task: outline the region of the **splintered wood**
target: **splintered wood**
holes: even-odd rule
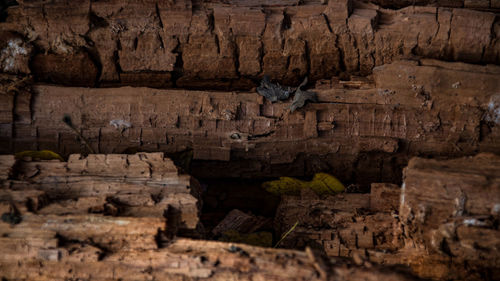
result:
[[[311,194],[304,194],[300,196],[285,196],[278,208],[275,221],[276,226],[279,232],[284,233],[298,220],[300,225],[281,243],[286,247],[321,246],[329,256],[352,257],[355,253],[363,255],[367,249],[378,249],[391,250],[396,249],[398,243],[394,241],[393,229],[398,221],[388,212],[370,212],[370,194],[363,194],[351,193],[328,196],[327,198],[321,199]]]
[[[371,185],[371,194],[340,194],[321,199],[311,193],[304,193],[299,196],[284,196],[276,213],[275,224],[278,231],[284,234],[297,220],[300,224],[280,245],[294,248],[308,246],[321,248],[331,257],[349,257],[359,264],[368,261],[383,264],[400,264],[409,265],[414,273],[420,277],[444,280],[456,279],[473,280],[495,279],[500,271],[500,233],[498,224],[500,217],[500,157],[492,154],[480,154],[476,156],[449,160],[431,160],[420,158],[413,158],[406,169],[402,189],[396,185],[375,183]]]
[[[199,183],[188,175],[179,175],[174,164],[161,153],[140,153],[133,155],[71,155],[68,162],[16,160],[11,156],[1,156],[0,223],[0,277],[8,279],[57,280],[81,278],[134,280],[151,278],[175,280],[209,279],[216,280],[241,279],[266,280],[407,280],[413,278],[396,271],[380,271],[374,264],[409,266],[414,275],[425,278],[481,280],[495,277],[500,267],[498,222],[500,218],[500,157],[490,154],[447,160],[412,159],[406,169],[403,186],[385,183],[373,183],[370,194],[346,193],[321,198],[311,191],[303,190],[300,196],[284,196],[276,214],[275,225],[278,234],[287,232],[298,221],[298,226],[279,244],[284,247],[305,248],[305,252],[267,249],[228,243],[175,239],[175,235],[203,236],[198,218],[201,204]],[[258,227],[257,218],[234,209],[214,232],[222,232],[226,229]],[[319,249],[330,259],[312,252],[309,247]]]
[[[229,243],[201,241],[174,238],[175,234],[198,234],[198,216],[200,205],[199,184],[187,175],[179,175],[172,161],[164,157],[162,153],[140,153],[133,155],[71,155],[68,162],[48,161],[15,160],[13,156],[0,156],[1,187],[0,192],[0,249],[0,279],[5,280],[81,280],[197,280],[201,279],[220,280],[364,280],[368,277],[374,280],[414,280],[411,276],[396,272],[384,272],[374,268],[363,268],[338,260],[335,264],[310,250],[304,252],[278,249],[268,249]]]

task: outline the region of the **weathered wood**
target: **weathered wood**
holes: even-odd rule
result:
[[[212,234],[216,236],[223,234],[228,231],[232,230],[241,233],[251,233],[259,229],[268,224],[270,225],[272,221],[268,218],[261,217],[250,214],[245,213],[237,209],[234,209],[226,215],[226,217],[212,230]]]
[[[217,92],[155,89],[149,88],[106,88],[96,89],[35,85],[30,100],[29,122],[7,122],[14,134],[0,149],[5,152],[33,149],[51,149],[64,155],[87,151],[75,134],[61,119],[65,114],[69,114],[75,126],[90,143],[94,150],[104,153],[121,153],[125,151],[160,151],[171,153],[192,150],[191,173],[200,178],[245,177],[270,177],[286,175],[311,176],[316,172],[330,170],[344,182],[355,182],[367,187],[374,182],[388,182],[397,183],[401,181],[401,171],[411,156],[422,155],[457,157],[482,152],[500,153],[498,141],[500,133],[496,111],[500,106],[498,67],[444,62],[432,60],[400,61],[374,68],[373,80],[365,78],[342,83],[335,79],[318,84],[313,90],[318,93],[318,103],[307,104],[303,109],[290,113],[287,108],[292,101],[270,103],[254,92]],[[130,121],[131,127],[122,130],[109,124],[114,120]],[[23,107],[24,99],[16,100],[14,108]],[[481,81],[481,90],[477,89],[476,81]]]
[[[10,161],[13,157],[2,157],[8,160],[0,164],[6,170],[13,171],[9,179],[3,179],[0,191],[0,210],[2,217],[0,224],[0,245],[2,252],[0,259],[0,277],[6,279],[51,280],[81,279],[96,280],[110,279],[131,280],[147,279],[180,280],[208,279],[213,280],[243,279],[262,280],[359,280],[368,276],[377,280],[413,280],[408,276],[395,272],[387,273],[374,269],[355,267],[339,262],[334,265],[308,250],[304,252],[261,248],[227,243],[172,239],[181,229],[194,231],[198,223],[197,187],[195,181],[190,186],[189,177],[179,176],[173,163],[161,154],[140,153],[135,155],[90,155],[86,157],[72,154],[68,162],[50,161]],[[249,231],[256,226],[257,218],[250,216],[250,223],[246,222],[245,229]]]
[[[397,226],[397,220],[389,213],[378,213],[370,212],[370,194],[346,194],[328,196],[322,199],[310,195],[292,196],[283,197],[276,213],[275,222],[276,230],[282,234],[286,232],[298,221],[299,225],[280,243],[284,247],[299,248],[307,245],[319,247],[331,256],[338,256],[351,257],[356,253],[361,253],[367,249],[393,250],[397,248],[397,241],[393,241],[393,228]]]
[[[300,225],[281,243],[287,247],[302,247],[306,245],[315,246],[322,249],[330,256],[349,256],[359,263],[367,260],[378,264],[406,265],[410,267],[413,273],[421,277],[443,280],[450,279],[482,280],[486,278],[494,279],[500,267],[500,256],[497,251],[500,246],[498,222],[500,211],[500,157],[492,154],[480,154],[474,157],[440,160],[413,158],[404,172],[405,176],[402,187],[392,184],[372,184],[371,194],[345,194],[322,198],[309,194],[283,197],[274,220],[279,233],[284,233],[298,220]]]
[[[0,180],[6,180],[9,176],[12,171],[12,166],[14,165],[15,161],[14,155],[0,155]]]
[[[196,232],[199,222],[199,213],[201,209],[200,187],[198,182],[188,175],[178,174],[177,169],[171,160],[164,157],[162,153],[139,153],[132,155],[90,155],[86,157],[79,155],[70,155],[68,162],[52,161],[17,161],[15,168],[15,177],[3,182],[4,189],[0,189],[0,198],[7,203],[11,201],[24,210],[35,211],[41,214],[56,214],[60,215],[98,213],[116,216],[135,217],[164,218],[165,212],[170,208],[176,209],[180,231]]]
[[[51,233],[53,237],[47,241],[49,242],[57,236],[60,241],[68,241],[93,244],[109,251],[116,251],[120,249],[150,249],[157,248],[156,241],[156,237],[161,231],[165,231],[166,221],[163,217],[153,218],[143,218],[115,217],[89,214],[83,215],[38,215],[23,213],[21,223],[9,226],[7,223],[1,222],[0,233],[3,238],[9,238],[24,239],[24,243],[32,245],[32,238],[37,236],[32,233],[40,232],[43,233]],[[38,248],[32,250],[44,251],[51,248],[43,244]],[[26,258],[21,255],[17,258]]]
[[[333,264],[308,250],[304,252],[279,249],[268,249],[237,244],[179,239],[165,248],[144,250],[125,250],[103,256],[102,250],[88,245],[68,245],[67,249],[58,247],[45,251],[31,259],[20,258],[12,260],[0,260],[0,276],[7,279],[52,280],[82,279],[93,280],[142,280],[146,279],[171,280],[348,280],[356,281],[361,280],[416,280],[410,276],[395,272],[382,271],[376,268],[367,269],[346,264],[340,260]]]
[[[492,154],[480,154],[474,157],[463,158],[441,161],[416,158],[411,160],[405,171],[400,211],[401,221],[405,228],[405,237],[418,247],[422,247],[429,251],[451,256],[457,262],[465,262],[473,266],[480,265],[484,267],[500,268],[500,257],[498,253],[500,246],[500,233],[497,222],[500,216],[500,157]]]
[[[265,74],[286,83],[298,84],[306,75],[313,81],[330,77],[341,72],[348,73],[370,74],[374,68],[401,58],[423,57],[483,64],[500,64],[498,35],[495,31],[499,26],[494,13],[477,11],[471,9],[499,9],[498,1],[477,0],[438,1],[436,6],[452,7],[444,8],[408,5],[432,3],[436,1],[402,1],[372,0],[377,3],[402,8],[398,10],[380,8],[376,5],[353,0],[311,1],[232,1],[230,5],[224,1],[192,1],[124,3],[118,0],[102,2],[48,2],[40,1],[21,2],[8,10],[9,18],[0,24],[3,31],[1,48],[6,50],[0,65],[3,71],[13,73],[33,73],[38,79],[67,85],[96,86],[99,82],[123,85],[167,87],[171,86],[207,88],[250,88],[255,85],[250,79],[260,78]]]
[[[401,187],[397,185],[393,184],[383,183],[371,183],[370,202],[370,209],[373,211],[382,212],[386,212],[390,213],[399,211],[400,203]]]

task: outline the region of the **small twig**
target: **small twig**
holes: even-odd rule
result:
[[[16,81],[9,86],[8,85],[7,92],[8,93],[12,92],[18,94],[19,94],[19,89],[24,83],[30,79],[30,77],[25,77],[21,79]]]
[[[299,223],[299,221],[295,221],[297,222],[283,235],[282,236],[280,240],[275,244],[274,248],[277,248],[280,243],[296,228]]]
[[[89,143],[83,136],[74,126],[72,123],[71,118],[69,115],[64,115],[63,120],[63,122],[77,134],[77,135],[84,143],[91,153],[95,154],[95,152],[93,148],[91,147]]]

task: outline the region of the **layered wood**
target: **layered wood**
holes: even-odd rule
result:
[[[308,1],[234,1],[230,6],[224,1],[160,1],[150,0],[137,3],[127,3],[120,1],[19,1],[19,6],[9,7],[7,21],[0,24],[2,31],[0,48],[2,52],[0,63],[3,73],[33,73],[38,80],[69,85],[91,86],[112,84],[161,87],[176,86],[180,87],[220,89],[247,89],[255,86],[255,80],[266,74],[284,83],[297,84],[307,75],[311,81],[331,77],[337,73],[370,75],[374,67],[389,63],[400,58],[420,57],[483,64],[500,64],[500,42],[497,38],[499,26],[495,13],[462,8],[479,8],[495,10],[499,5],[497,0],[431,1],[399,1],[398,10],[385,9],[370,3],[352,0]],[[390,6],[396,1],[371,1]],[[437,6],[405,6],[411,4],[424,5],[438,2]]]
[[[165,230],[165,224],[168,219],[172,230],[181,233],[201,236],[199,229],[199,213],[201,209],[200,187],[197,181],[188,175],[178,174],[177,168],[170,159],[164,157],[162,153],[139,153],[132,155],[92,154],[86,157],[76,154],[70,156],[66,163],[58,160],[46,161],[18,161],[5,171],[10,171],[10,177],[2,182],[0,197],[3,201],[2,213],[8,213],[15,217],[18,211],[22,213],[22,226],[24,222],[31,227],[51,230],[69,240],[79,240],[91,239],[94,243],[103,244],[97,241],[104,239],[106,244],[113,244],[106,239],[114,239],[110,232],[131,237],[123,240],[131,240],[133,244],[144,243],[134,234],[148,235],[149,242],[154,242],[159,229]],[[11,156],[2,156],[1,163],[10,163]],[[88,232],[87,228],[94,229],[96,233]],[[142,231],[144,227],[149,228],[150,232]]]
[[[68,162],[15,160],[13,156],[0,156],[2,174],[7,175],[0,190],[0,244],[3,250],[0,260],[0,275],[7,279],[54,280],[73,278],[134,280],[147,277],[179,280],[203,278],[218,280],[253,278],[267,280],[365,280],[409,280],[407,276],[392,270],[378,271],[372,264],[409,266],[413,273],[421,277],[443,280],[453,279],[484,280],[494,279],[500,267],[499,247],[500,157],[492,154],[447,160],[412,159],[406,169],[402,188],[393,184],[372,184],[370,194],[346,193],[321,198],[305,189],[300,196],[284,196],[276,214],[275,225],[278,234],[293,230],[279,245],[294,248],[306,248],[305,252],[266,249],[227,243],[173,239],[175,235],[192,235],[198,230],[198,205],[197,184],[185,176],[179,176],[172,162],[159,153],[140,153],[133,155],[72,155]],[[306,247],[316,248],[331,257],[351,258],[352,265],[340,260],[325,260]]]
[[[377,67],[374,71],[373,79],[359,78],[344,82],[335,78],[320,81],[312,91],[318,92],[318,101],[292,113],[288,109],[291,101],[271,103],[254,92],[218,92],[137,88],[130,87],[98,89],[60,87],[35,84],[31,91],[20,88],[2,93],[0,152],[6,153],[31,149],[49,149],[65,155],[89,151],[77,136],[62,120],[65,113],[70,116],[75,127],[96,151],[103,153],[118,153],[134,151],[151,151],[176,152],[193,150],[192,173],[198,177],[264,177],[288,175],[301,176],[329,170],[345,182],[356,182],[367,185],[373,182],[400,182],[402,169],[410,157],[415,155],[452,156],[472,155],[477,152],[500,152],[499,131],[500,86],[498,78],[500,71],[496,66],[479,66],[430,60],[402,61]],[[125,122],[130,126],[113,126],[117,122]],[[6,79],[5,87],[16,82]]]
[[[335,265],[310,251],[297,251],[278,249],[270,249],[227,243],[178,239],[165,248],[144,250],[124,250],[103,256],[100,250],[87,244],[79,244],[67,245],[63,254],[53,255],[48,253],[32,258],[18,255],[12,259],[0,258],[0,276],[6,279],[53,280],[81,279],[92,280],[143,280],[147,279],[168,280],[348,280],[356,281],[363,280],[417,280],[408,275],[374,268],[366,268],[349,265],[339,260]]]
[[[495,268],[497,273],[500,268],[500,256],[497,252],[500,248],[500,232],[498,224],[500,216],[500,157],[489,154],[480,154],[475,157],[442,161],[419,159],[412,159],[404,173],[400,212],[400,219],[404,228],[404,236],[410,238],[415,247],[425,249],[431,253],[441,253],[453,258],[453,262],[462,262],[475,269],[483,267]]]
[[[360,265],[367,260],[375,263],[408,265],[417,276],[441,280],[494,280],[498,274],[500,267],[499,243],[500,231],[498,226],[500,194],[500,157],[492,154],[480,154],[476,156],[449,160],[431,160],[420,158],[413,158],[406,169],[402,188],[392,184],[372,184],[371,194],[343,194],[322,198],[310,193],[304,193],[300,196],[287,196],[282,199],[275,218],[276,229],[282,233],[286,232],[298,221],[298,227],[282,242],[283,246],[294,248],[308,246],[324,249],[325,253],[334,257],[350,257]]]
[[[412,5],[423,5],[439,7],[467,8],[482,10],[488,10],[493,12],[497,12],[500,8],[500,2],[497,0],[370,0],[370,2],[375,3],[384,7],[395,8],[400,8]]]
[[[14,160],[14,155],[0,156],[1,173],[8,176],[1,179],[0,198],[0,246],[2,250],[0,257],[0,278],[7,280],[67,280],[74,279],[97,280],[144,280],[148,279],[169,280],[367,280],[417,280],[408,274],[385,270],[370,265],[362,267],[339,260],[330,260],[310,250],[300,251],[261,248],[237,244],[175,238],[175,235],[183,235],[182,229],[193,230],[198,221],[196,183],[189,181],[189,177],[179,175],[173,163],[161,153],[141,153],[133,155],[71,155],[68,162],[48,161]]]
[[[366,251],[374,249],[388,251],[393,251],[398,248],[397,233],[393,233],[398,230],[397,209],[391,209],[387,203],[385,211],[376,207],[376,203],[371,206],[371,199],[375,200],[377,189],[385,189],[391,191],[392,196],[385,196],[379,199],[381,203],[390,202],[393,197],[399,198],[399,186],[389,184],[372,186],[372,194],[349,193],[320,198],[313,193],[307,193],[300,196],[285,196],[282,200],[276,214],[275,222],[278,233],[286,233],[296,222],[300,222],[295,229],[282,243],[283,247],[298,248],[304,247],[307,245],[322,248],[329,256],[351,257],[357,256],[366,257]]]

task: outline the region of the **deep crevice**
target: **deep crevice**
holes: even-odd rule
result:
[[[183,53],[181,48],[181,44],[178,38],[177,39],[177,45],[172,52],[173,53],[177,55],[176,57],[176,61],[174,65],[174,69],[171,74],[172,74],[172,78],[171,76],[172,82],[174,87],[177,87],[177,81],[183,74],[183,61],[182,57]]]
[[[13,0],[4,0],[0,1],[0,22],[5,22],[8,16],[8,11],[9,7],[16,6],[18,6],[19,5],[17,1]]]
[[[155,3],[155,9],[156,15],[159,21],[159,25],[161,29],[162,27],[162,30],[164,26],[162,21],[159,9],[158,3]]]

